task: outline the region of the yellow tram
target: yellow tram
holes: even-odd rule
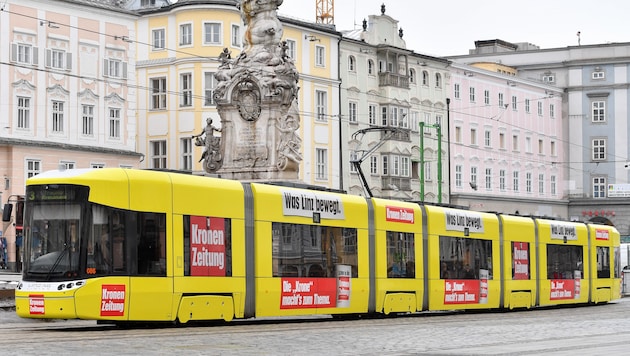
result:
[[[240,318],[325,314],[340,317],[351,315],[405,313],[433,310],[528,308],[549,305],[602,303],[620,298],[619,234],[614,227],[505,215],[342,194],[338,192],[274,184],[249,183],[170,172],[110,168],[104,169],[50,171],[27,180],[24,225],[24,278],[15,291],[17,315],[27,318],[87,319],[120,323],[135,321],[164,321],[185,323],[192,320],[229,320]]]

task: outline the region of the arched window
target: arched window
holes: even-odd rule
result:
[[[427,86],[429,83],[429,75],[427,71],[423,71],[422,74],[422,85],[423,85]]]
[[[411,83],[415,83],[416,81],[416,74],[415,69],[411,68],[409,72],[409,82]]]
[[[436,83],[436,88],[441,88],[442,85],[441,80],[441,75],[440,73],[436,73],[435,77]]]
[[[354,56],[350,55],[348,58],[348,70],[352,72],[355,72],[356,70],[356,60]]]
[[[367,66],[368,64],[368,74],[370,75],[374,75],[374,61],[372,59],[368,59]]]

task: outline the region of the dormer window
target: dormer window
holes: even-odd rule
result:
[[[592,73],[592,79],[596,80],[601,79],[605,79],[605,72],[600,69],[595,68],[597,69]]]

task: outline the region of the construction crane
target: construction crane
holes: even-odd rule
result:
[[[321,24],[334,24],[334,0],[316,0],[316,23]]]

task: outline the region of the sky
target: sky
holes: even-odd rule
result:
[[[386,4],[386,14],[399,21],[398,26],[403,29],[407,48],[419,53],[436,56],[467,55],[477,40],[500,39],[511,43],[527,42],[538,46],[542,49],[616,42],[630,42],[630,24],[628,18],[630,11],[630,1],[622,0],[530,0],[526,1],[512,0],[453,0],[447,1],[429,0],[334,0],[334,22],[338,31],[349,30],[361,27],[362,20],[370,15],[380,15],[381,4]],[[298,19],[315,22],[316,0],[285,0],[278,10],[279,14]],[[580,34],[578,43],[578,30]]]

